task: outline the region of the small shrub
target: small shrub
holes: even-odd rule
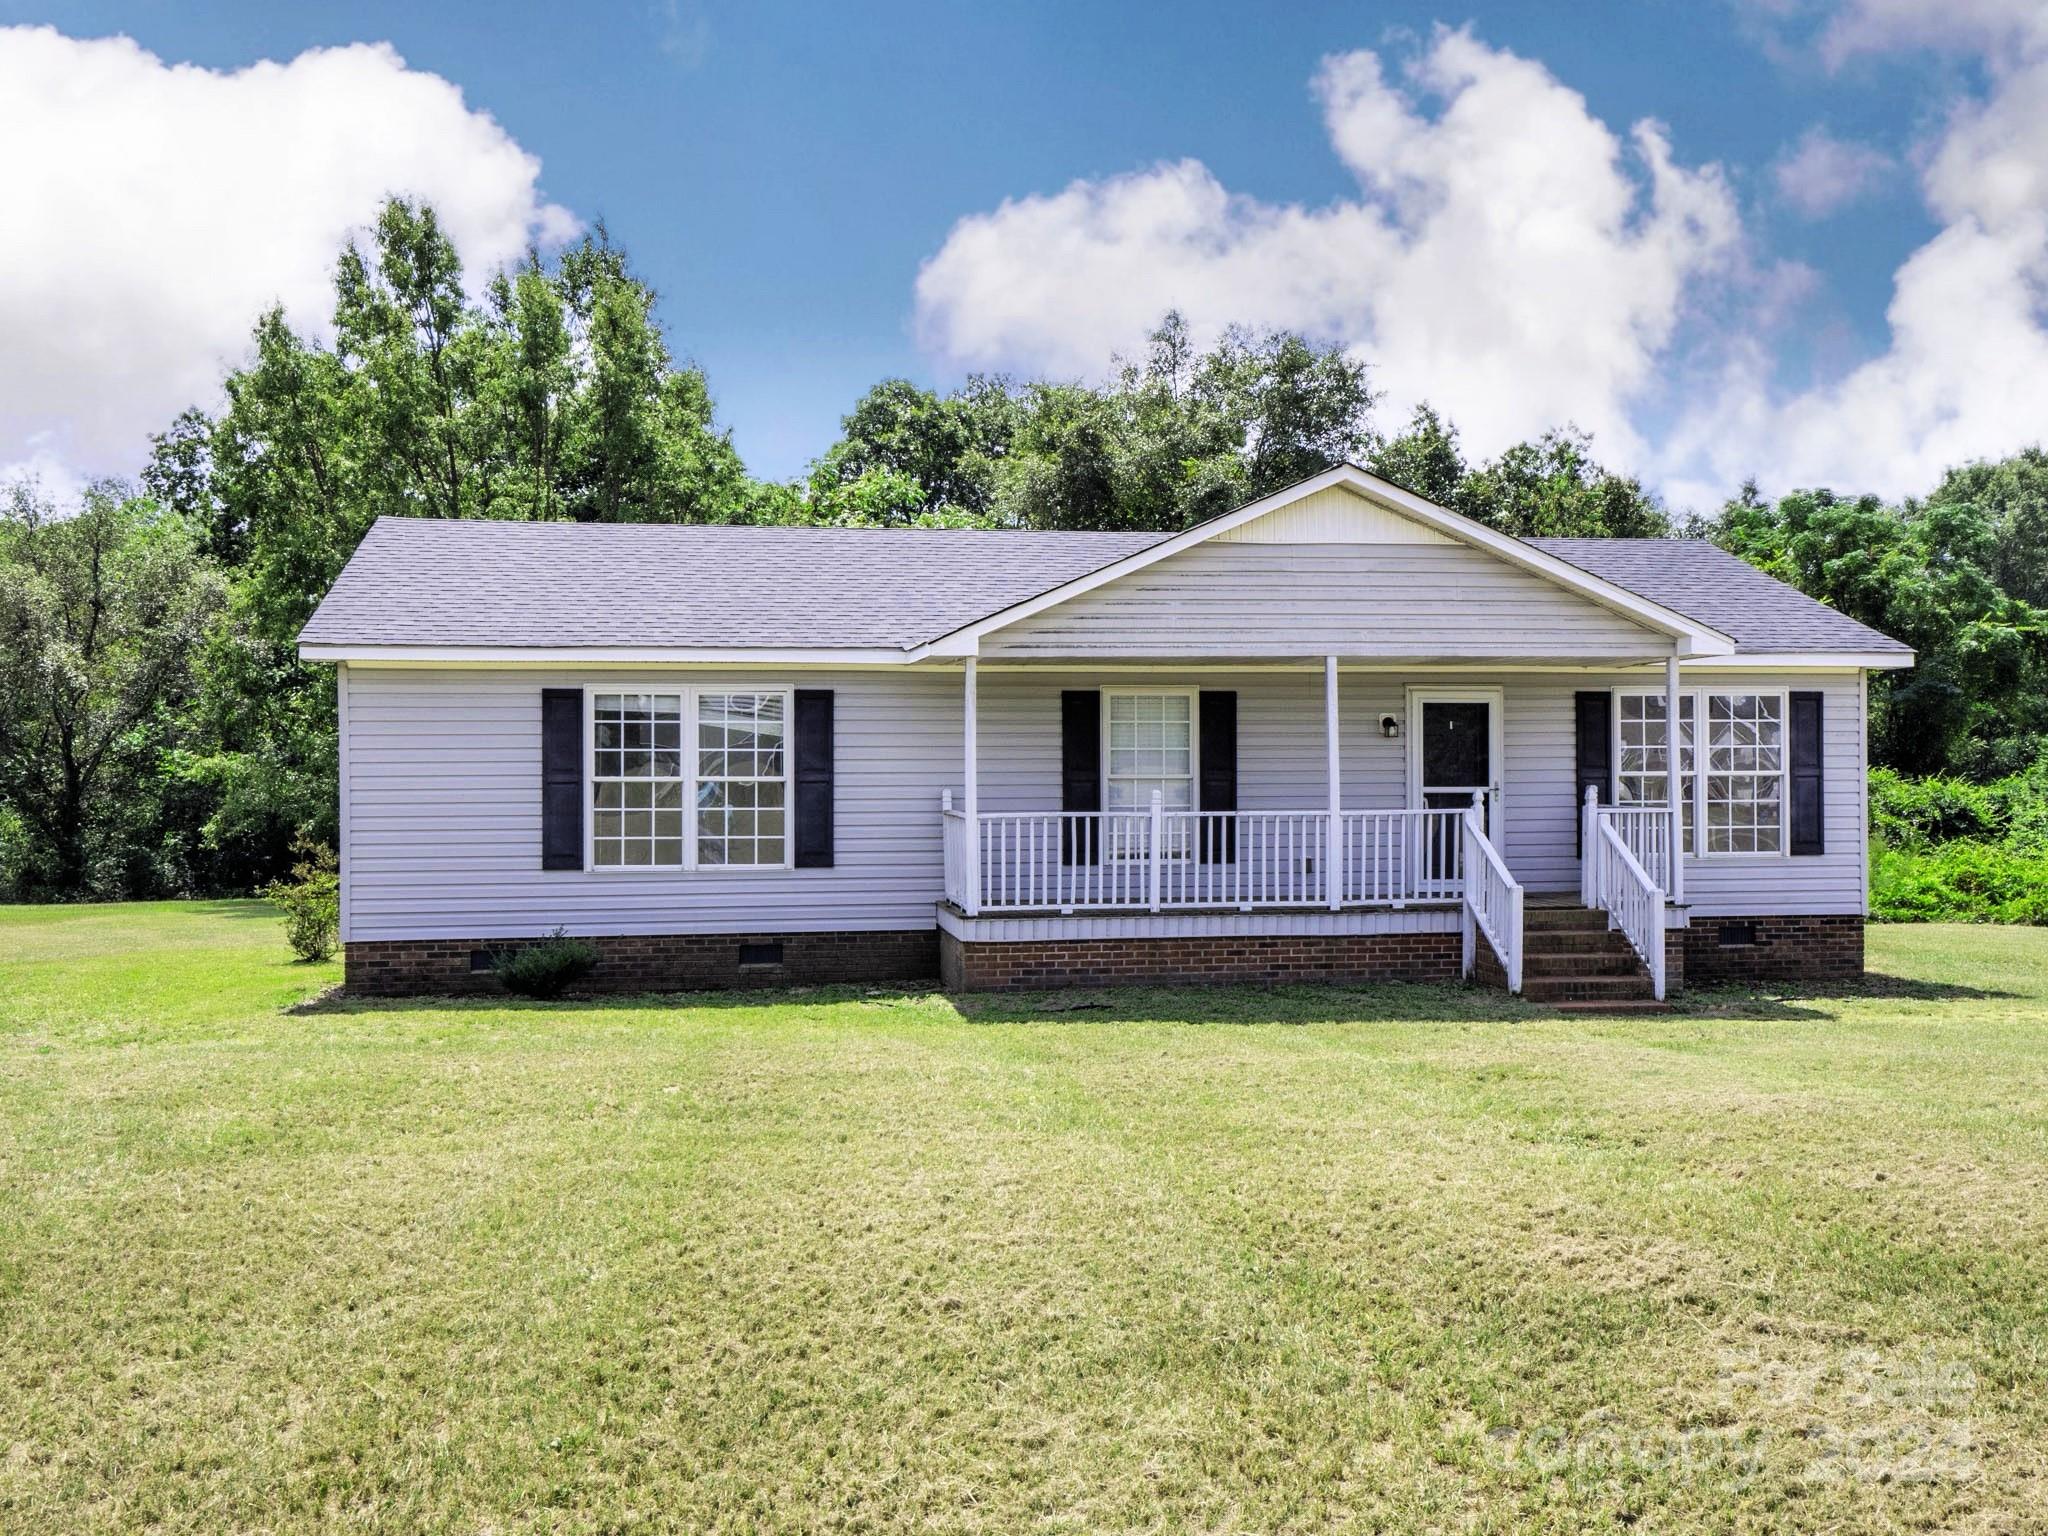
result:
[[[302,838],[293,846],[300,859],[293,867],[290,878],[278,880],[265,887],[262,893],[285,912],[287,941],[302,960],[319,961],[329,959],[337,947],[339,928],[339,881],[337,855],[330,849]]]
[[[558,927],[553,934],[536,943],[495,955],[494,970],[506,989],[520,995],[546,1000],[560,997],[565,990],[594,969],[599,957],[596,948],[586,940],[568,937],[564,928]]]

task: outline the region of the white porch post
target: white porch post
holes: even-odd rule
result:
[[[964,910],[968,916],[978,915],[981,892],[982,870],[981,831],[978,820],[978,694],[977,659],[970,656],[964,662],[964,812],[967,848]]]
[[[1667,894],[1671,904],[1682,905],[1684,900],[1683,819],[1680,797],[1682,793],[1679,660],[1675,650],[1666,663],[1667,746],[1667,781],[1671,823],[1669,831],[1671,889]],[[1701,722],[1695,720],[1696,735],[1702,728]]]
[[[1329,909],[1333,911],[1341,909],[1344,894],[1343,845],[1341,824],[1340,729],[1338,658],[1334,655],[1325,655],[1326,764],[1328,800],[1328,824],[1324,869]]]

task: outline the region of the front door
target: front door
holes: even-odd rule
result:
[[[1501,792],[1501,692],[1491,688],[1446,688],[1434,690],[1412,690],[1409,697],[1409,805],[1417,807],[1462,809],[1474,804],[1475,794],[1484,811],[1488,835],[1497,837]]]
[[[1487,836],[1496,838],[1500,811],[1501,697],[1497,689],[1447,689],[1411,692],[1409,700],[1410,762],[1410,805],[1420,808],[1461,810],[1479,803]],[[1455,880],[1459,871],[1458,841],[1453,824],[1431,819],[1420,854],[1434,877]]]

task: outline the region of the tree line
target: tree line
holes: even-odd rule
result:
[[[716,419],[703,371],[673,356],[656,315],[656,296],[602,227],[551,260],[536,253],[473,292],[433,209],[395,198],[337,261],[331,340],[300,334],[277,309],[256,318],[247,361],[227,376],[218,410],[189,409],[165,427],[137,484],[99,483],[62,508],[23,482],[0,503],[0,894],[22,900],[247,892],[288,868],[296,842],[335,836],[334,673],[296,660],[295,635],[377,515],[624,521],[1176,530],[1348,459],[1508,534],[1706,537],[1921,651],[1913,674],[1873,681],[1873,760],[1913,773],[2012,774],[2039,757],[2048,709],[2041,612],[2048,603],[2048,459],[2038,449],[1954,470],[1924,499],[1896,503],[1811,489],[1769,501],[1748,486],[1716,514],[1677,519],[1637,480],[1600,466],[1585,435],[1565,427],[1478,462],[1464,454],[1454,426],[1425,405],[1395,431],[1382,430],[1366,366],[1294,334],[1234,330],[1203,350],[1175,314],[1100,384],[977,375],[949,392],[885,379],[855,402],[834,445],[794,481],[753,478]]]

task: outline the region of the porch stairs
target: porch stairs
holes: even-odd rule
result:
[[[1609,928],[1606,912],[1582,906],[1576,897],[1532,896],[1524,913],[1523,995],[1528,1001],[1550,1005],[1564,1011],[1592,1013],[1644,1013],[1669,1011],[1671,1004],[1655,1000],[1651,976],[1623,933]]]

